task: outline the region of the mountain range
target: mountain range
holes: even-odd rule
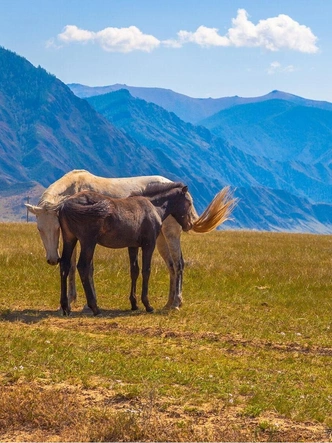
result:
[[[240,105],[245,105],[255,103],[268,102],[272,100],[284,100],[299,106],[312,107],[332,111],[332,103],[307,99],[281,91],[275,90],[263,96],[257,97],[242,97],[236,96],[217,98],[193,98],[173,91],[168,89],[129,86],[124,84],[118,84],[106,86],[92,87],[79,84],[73,83],[68,85],[73,92],[79,97],[84,98],[88,98],[93,96],[102,95],[122,89],[128,90],[133,97],[142,99],[148,102],[154,103],[162,107],[169,112],[173,112],[184,121],[196,124],[200,124],[205,119],[225,109]]]
[[[25,218],[24,201],[27,195],[36,200],[43,189],[69,170],[83,168],[102,176],[119,176],[159,174],[188,183],[199,213],[220,189],[228,184],[236,188],[236,195],[240,199],[233,215],[233,220],[225,224],[224,228],[234,228],[325,233],[332,233],[332,194],[330,124],[332,113],[332,103],[312,101],[277,91],[264,96],[250,99],[235,97],[216,99],[193,99],[172,91],[155,88],[137,88],[120,85],[93,88],[76,84],[67,86],[40,67],[36,68],[25,59],[6,49],[0,47],[0,220],[21,220]],[[145,98],[138,98],[138,93],[145,94]]]

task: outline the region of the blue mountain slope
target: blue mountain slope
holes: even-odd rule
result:
[[[284,191],[258,187],[251,188],[237,188],[237,195],[240,200],[240,204],[234,210],[232,219],[229,223],[229,227],[236,229],[246,226],[247,229],[271,231],[296,232],[308,232],[324,234],[332,234],[332,205],[326,204],[313,204],[307,199],[298,197]]]
[[[112,125],[99,114],[85,101],[76,97],[66,85],[40,67],[36,68],[25,59],[12,52],[0,47],[0,184],[7,187],[22,182],[36,181],[45,187],[71,169],[88,168],[93,172],[103,175],[123,175],[122,171],[125,167],[127,174],[144,174],[156,167],[154,159],[149,156],[149,151],[126,137],[125,134]],[[147,168],[147,161],[151,164]]]
[[[221,111],[200,123],[216,134],[249,154],[263,156],[282,161],[297,160],[307,164],[320,163],[329,166],[332,161],[332,111],[301,105],[285,100],[272,100],[264,102],[247,104]]]

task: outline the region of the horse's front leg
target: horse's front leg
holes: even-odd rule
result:
[[[70,305],[68,298],[67,287],[67,281],[68,275],[70,271],[70,262],[73,250],[75,247],[77,241],[76,239],[71,241],[66,242],[64,241],[62,256],[60,262],[60,271],[61,289],[60,304],[64,315],[70,315],[71,310]]]
[[[142,302],[144,305],[147,312],[153,312],[154,308],[150,305],[148,297],[148,288],[149,280],[151,269],[151,264],[152,256],[154,249],[154,245],[150,246],[148,246],[142,247],[142,291],[141,298]]]
[[[139,274],[138,256],[138,252],[139,248],[133,247],[129,247],[128,250],[130,262],[131,287],[129,299],[130,299],[131,307],[132,310],[137,310],[138,308],[137,304],[136,289],[136,285]]]
[[[81,251],[77,266],[77,267],[86,297],[87,303],[89,307],[92,311],[95,316],[100,314],[100,311],[97,305],[96,293],[95,292],[93,277],[93,265],[92,261],[95,248],[96,244],[85,244],[81,242]]]
[[[181,248],[180,240],[182,229],[172,216],[169,216],[163,223],[161,232],[157,240],[157,247],[160,254],[164,260],[169,270],[170,276],[170,280],[169,295],[167,303],[164,308],[167,309],[173,308],[177,309],[183,304],[182,290],[184,263]]]
[[[77,247],[76,245],[73,251],[71,259],[71,263],[68,278],[68,296],[69,304],[76,301],[77,299],[77,293],[75,280],[76,268],[77,251]]]

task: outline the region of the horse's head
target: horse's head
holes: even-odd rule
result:
[[[179,197],[175,209],[172,213],[172,215],[181,226],[184,231],[188,231],[192,228],[194,221],[198,218],[196,211],[194,207],[192,198],[188,191],[188,186],[182,186],[179,191]]]
[[[36,216],[37,222],[37,227],[39,231],[44,247],[46,251],[46,257],[47,263],[51,265],[55,265],[59,262],[60,258],[59,251],[59,246],[60,226],[58,218],[57,211],[52,209],[47,209],[43,207],[26,204],[27,209]]]

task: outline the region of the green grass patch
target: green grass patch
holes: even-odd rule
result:
[[[154,257],[150,286],[150,300],[156,310],[152,315],[143,311],[131,312],[128,297],[130,284],[127,252],[98,248],[95,257],[95,284],[99,303],[104,317],[96,318],[80,311],[86,302],[78,281],[79,296],[70,318],[63,318],[59,312],[59,268],[46,265],[42,244],[34,224],[0,224],[0,279],[2,286],[0,301],[0,387],[14,393],[2,402],[3,413],[0,417],[0,426],[5,434],[32,426],[40,432],[33,414],[40,415],[45,431],[40,438],[44,440],[54,432],[64,441],[110,440],[112,435],[118,440],[148,439],[143,423],[148,414],[154,439],[185,441],[236,439],[263,440],[268,433],[274,439],[293,439],[305,434],[293,434],[286,430],[310,423],[319,427],[319,438],[327,437],[332,424],[332,342],[331,338],[332,236],[324,236],[243,232],[216,232],[206,235],[183,235],[183,252],[186,264],[184,280],[184,304],[180,311],[163,312],[162,308],[167,300],[169,279],[166,267],[157,253]],[[73,409],[78,408],[71,420],[72,434],[59,423],[65,421],[60,413],[59,419],[48,417],[46,401],[55,401],[57,391],[59,404],[50,409],[50,414],[65,402],[68,389],[74,389]],[[13,397],[22,395],[23,386],[27,393],[32,386],[40,393],[40,401],[31,403],[20,415],[9,407]],[[220,421],[224,415],[235,417],[246,426],[245,435],[231,418],[223,428]],[[294,425],[283,428],[271,418],[271,413]],[[81,423],[91,423],[96,420],[100,426],[88,428]],[[14,429],[10,424],[10,414],[15,416]],[[45,409],[39,405],[45,401]]]

